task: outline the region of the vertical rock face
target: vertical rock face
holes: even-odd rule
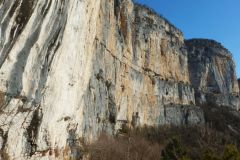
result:
[[[194,89],[189,86],[188,59],[183,37],[181,32],[150,10],[138,5],[134,5],[130,0],[72,1],[58,0],[54,1],[42,0],[33,1],[25,0],[14,0],[10,1],[1,1],[0,10],[0,83],[0,102],[1,106],[0,125],[0,145],[2,158],[7,157],[21,159],[40,159],[60,156],[60,158],[71,156],[77,159],[81,157],[80,151],[82,139],[89,141],[96,139],[98,134],[104,131],[110,134],[114,134],[124,125],[132,126],[172,124],[176,125],[201,123],[204,121],[201,109],[195,106]]]
[[[189,70],[190,74],[190,80],[195,89],[196,95],[196,100],[198,104],[200,103],[208,102],[213,103],[220,106],[223,105],[232,107],[238,110],[240,106],[239,91],[239,87],[235,71],[235,65],[232,59],[231,53],[220,44],[212,40],[198,39],[194,39],[186,41],[186,45],[188,49]]]
[[[4,97],[4,102],[1,106],[0,126],[1,126],[1,142],[2,157],[7,155],[12,159],[25,159],[31,156],[33,160],[37,157],[50,156],[56,156],[60,153],[67,157],[70,152],[78,159],[80,155],[76,150],[78,146],[77,140],[84,132],[84,108],[87,103],[85,97],[93,67],[92,60],[96,49],[97,21],[100,10],[100,1],[82,1],[78,0],[74,1],[56,0],[57,1],[43,0],[32,1],[26,0],[14,0],[10,1],[1,1],[0,10],[0,33],[1,37],[0,50],[0,88],[1,92]],[[77,133],[79,137],[75,137]]]
[[[199,47],[193,43],[193,51],[188,44],[189,56],[181,32],[166,20],[147,8],[134,4],[129,0],[97,0],[93,1],[73,0],[69,1],[65,0],[14,0],[10,1],[0,1],[0,136],[1,158],[11,157],[9,159],[62,159],[69,157],[77,159],[81,158],[81,144],[85,141],[92,142],[100,132],[106,132],[110,134],[116,134],[123,125],[134,127],[145,125],[154,126],[168,124],[174,125],[197,124],[202,124],[204,120],[203,112],[200,107],[195,106],[195,88],[198,94],[205,87],[204,93],[212,93],[212,88],[219,88],[220,93],[233,96],[238,92],[237,83],[234,79],[234,66],[231,62],[231,58],[224,50],[217,48],[211,48],[215,50],[220,50],[223,55],[213,55],[219,51],[214,51],[210,58],[214,63],[205,62],[205,57],[201,54],[195,58],[195,52]],[[203,60],[193,65],[201,66],[202,61],[210,66],[200,70],[196,69],[196,74],[209,75],[209,81],[202,83],[207,80],[200,77],[194,81],[190,65],[192,60],[199,57]]]
[[[240,100],[240,77],[238,80],[239,92],[239,102]]]
[[[240,77],[238,80],[239,90],[240,88]]]

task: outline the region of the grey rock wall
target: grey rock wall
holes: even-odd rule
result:
[[[234,80],[234,66],[228,55],[222,48],[210,47],[214,51],[210,58],[214,62],[214,57],[223,57],[225,71],[218,72],[216,67],[217,63],[209,63],[202,54],[196,57],[194,50],[199,48],[193,44],[194,51],[186,47],[181,31],[151,10],[140,5],[135,5],[129,0],[101,0],[89,1],[77,0],[73,1],[61,0],[50,1],[46,0],[10,0],[8,1],[0,1],[0,141],[1,157],[7,156],[11,159],[66,159],[70,157],[74,159],[82,158],[81,152],[82,142],[93,142],[102,131],[112,135],[118,133],[123,124],[132,127],[167,125],[181,125],[204,124],[204,117],[202,109],[196,105],[196,95],[204,87],[203,98],[207,99],[206,94],[212,93],[212,84],[223,95],[230,94],[234,100],[227,98],[228,103],[235,103],[234,94],[239,93]],[[205,80],[200,76],[193,80],[192,69],[196,67],[196,74],[212,75],[209,83],[199,83]],[[195,58],[197,63],[189,67]],[[207,68],[215,72],[206,72]],[[198,70],[199,65],[204,69]],[[211,67],[204,68],[205,64]],[[220,56],[214,54],[220,52]]]
[[[236,76],[235,67],[234,61],[233,61],[231,53],[226,49],[219,43],[215,41],[211,40],[201,39],[194,39],[186,41],[186,44],[188,51],[189,68],[190,78],[191,83],[195,89],[196,94],[196,98],[197,104],[201,104],[206,102],[215,104],[219,106],[228,106],[234,108],[238,110],[240,106],[239,92],[239,88]]]
[[[187,52],[184,46],[184,40],[181,32],[173,26],[150,10],[138,5],[134,5],[130,0],[92,1],[72,1],[58,0],[54,1],[42,0],[33,1],[25,0],[14,0],[10,1],[1,1],[0,10],[0,86],[1,111],[0,116],[0,143],[2,158],[6,155],[13,159],[56,159],[58,155],[60,160],[70,156],[76,159],[81,158],[80,148],[83,141],[92,142],[102,131],[113,135],[120,131],[123,124],[132,127],[146,125],[152,126],[163,125],[200,124],[204,122],[203,114],[200,108],[195,106],[194,90],[189,84]]]
[[[238,81],[239,89],[240,87],[240,79],[239,77]]]

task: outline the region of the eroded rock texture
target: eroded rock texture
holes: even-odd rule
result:
[[[81,158],[82,143],[86,141],[90,142],[97,138],[98,134],[104,131],[110,134],[116,134],[123,125],[134,127],[145,125],[154,126],[166,124],[179,125],[202,124],[204,120],[203,112],[200,107],[195,106],[195,94],[189,76],[189,58],[182,33],[166,20],[145,7],[135,5],[129,0],[97,0],[93,1],[75,0],[6,0],[0,2],[0,105],[1,109],[0,116],[0,145],[2,158],[19,159],[59,159],[70,158],[77,159]],[[222,92],[231,93],[238,92],[232,78]],[[231,64],[225,64],[230,66],[230,71],[235,70]],[[228,71],[220,73],[224,74]]]
[[[238,79],[238,80],[239,90],[240,88],[240,79]]]
[[[196,95],[196,100],[199,105],[206,102],[215,104],[219,106],[229,106],[238,110],[240,106],[239,91],[239,87],[235,71],[235,65],[233,61],[231,53],[220,44],[212,40],[198,39],[195,39],[186,41],[186,45],[188,49],[189,70],[190,74],[190,80],[195,89]]]

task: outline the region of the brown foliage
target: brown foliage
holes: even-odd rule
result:
[[[131,159],[138,160],[145,160],[160,159],[162,147],[157,143],[152,143],[148,141],[143,137],[137,136],[119,136],[114,138],[108,136],[104,134],[102,134],[99,138],[99,140],[95,143],[90,146],[90,159],[93,160],[110,160],[108,159],[115,160],[133,160]]]
[[[176,138],[180,140],[181,144],[186,151],[187,156],[195,160],[202,159],[203,155],[208,151],[210,151],[215,154],[219,155],[223,153],[226,145],[235,143],[235,138],[225,132],[221,132],[209,127],[205,126],[193,126],[189,127],[185,126],[165,126],[160,128],[152,127],[144,127],[139,129],[129,130],[128,129],[128,133],[123,134],[116,137],[112,137],[102,134],[96,142],[89,147],[90,160],[136,160],[161,159],[161,154],[163,149],[171,142],[172,138]]]

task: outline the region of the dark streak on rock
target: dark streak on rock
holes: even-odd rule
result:
[[[39,127],[41,124],[42,118],[42,114],[40,108],[39,108],[35,110],[33,114],[32,120],[31,120],[30,124],[26,130],[27,132],[27,139],[31,147],[30,156],[32,156],[36,151],[37,147],[36,140],[38,136],[38,133]]]
[[[10,159],[9,156],[6,151],[6,145],[8,137],[8,133],[7,131],[4,135],[4,131],[0,128],[0,134],[1,132],[0,136],[1,136],[3,140],[2,147],[0,151],[1,158],[5,160],[9,160]]]
[[[118,18],[118,14],[120,9],[120,4],[119,0],[114,0],[114,13],[116,18]]]

